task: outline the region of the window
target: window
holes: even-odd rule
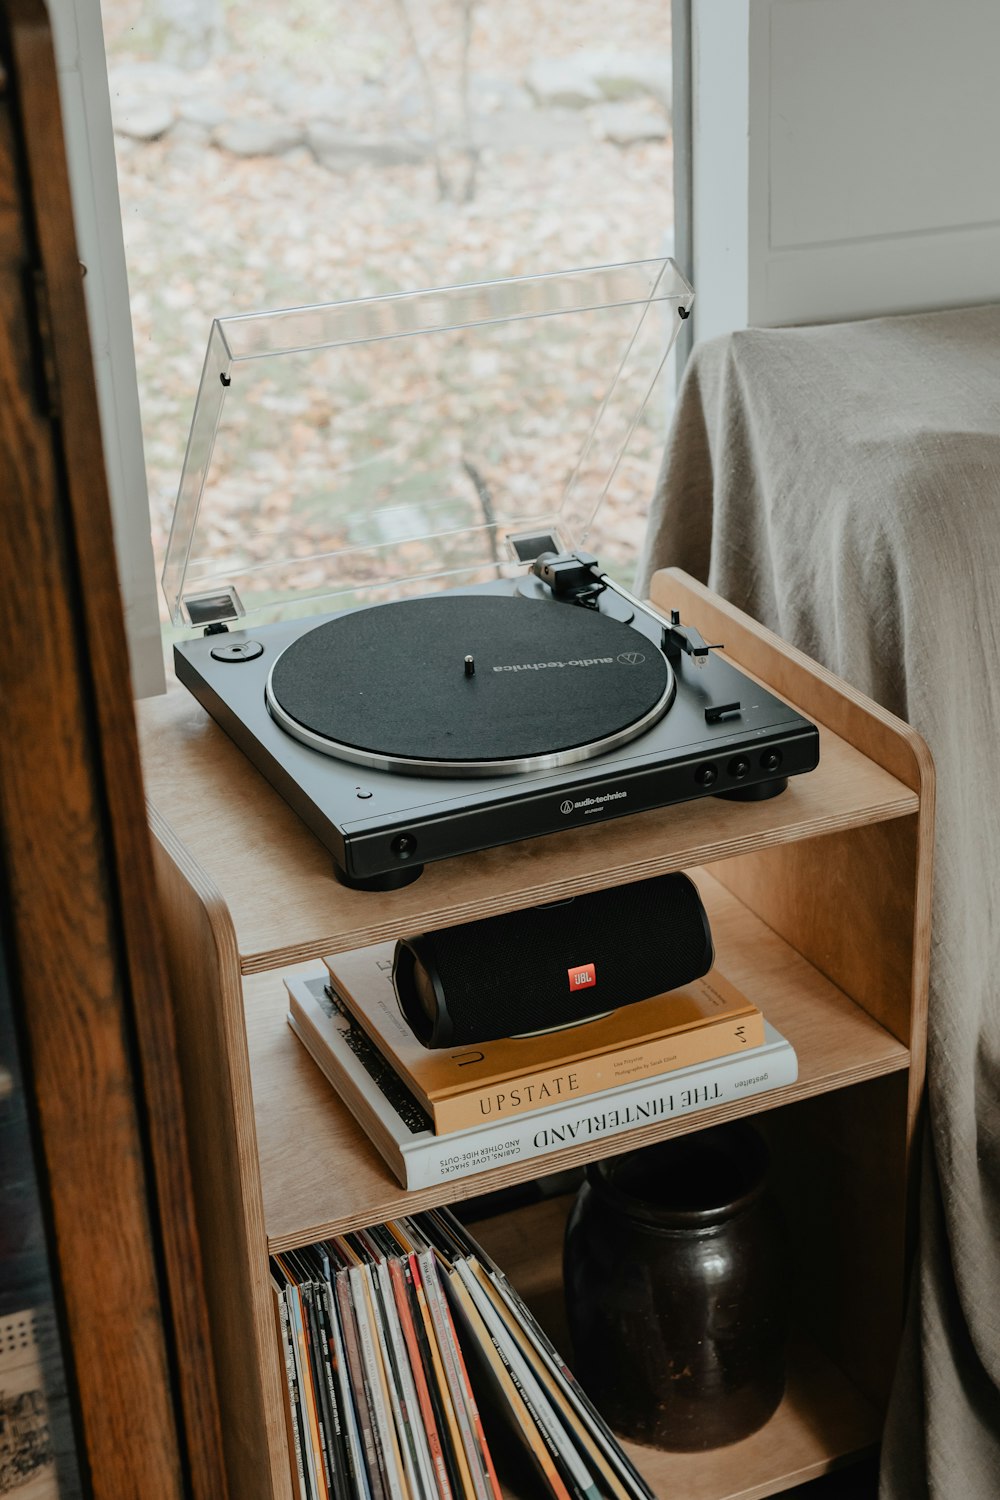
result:
[[[103,11],[154,542],[158,565],[165,547],[209,325],[215,316],[661,255],[671,245],[670,18],[668,0],[625,0],[611,12],[597,0],[376,0],[361,7],[334,0],[185,5],[181,0],[104,0]],[[629,527],[628,548],[641,541],[642,517]]]

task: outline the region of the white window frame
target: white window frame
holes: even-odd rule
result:
[[[105,51],[99,0],[49,0],[78,249],[86,273],[84,286],[134,694],[140,698],[164,691],[165,682],[140,411]]]

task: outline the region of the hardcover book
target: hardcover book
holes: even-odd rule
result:
[[[429,1050],[420,1043],[400,1011],[391,978],[394,944],[386,943],[338,954],[326,960],[334,991],[429,1114],[437,1134],[461,1131],[574,1100],[761,1045],[765,1039],[762,1013],[716,969],[687,986],[636,1003],[580,1025],[525,1037],[505,1038],[471,1047]]]
[[[739,1053],[649,1079],[629,1082],[581,1100],[568,1099],[551,1106],[442,1136],[434,1132],[430,1116],[333,991],[324,975],[287,977],[290,1026],[405,1188],[415,1189],[543,1155],[573,1144],[609,1137],[654,1121],[717,1105],[795,1082],[798,1062],[793,1047],[765,1020],[763,1044]]]

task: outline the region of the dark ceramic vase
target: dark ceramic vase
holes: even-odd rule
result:
[[[636,1441],[671,1450],[696,1451],[730,1444],[759,1429],[775,1411],[783,1393],[785,1329],[782,1238],[776,1214],[766,1192],[768,1153],[755,1129],[738,1121],[590,1165],[568,1223],[565,1250],[565,1290],[577,1377],[613,1428]]]

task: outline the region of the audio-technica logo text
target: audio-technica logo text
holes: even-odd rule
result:
[[[557,668],[576,667],[587,667],[603,664],[613,664],[614,658],[609,657],[574,659],[567,661],[552,661],[523,664],[493,666],[492,671],[497,672],[516,672],[537,671]]]
[[[598,797],[589,797],[576,801],[566,799],[560,805],[560,811],[565,815],[581,810],[588,814],[594,812],[602,811],[604,806],[613,801],[627,798],[628,794],[625,790],[608,793]]]

